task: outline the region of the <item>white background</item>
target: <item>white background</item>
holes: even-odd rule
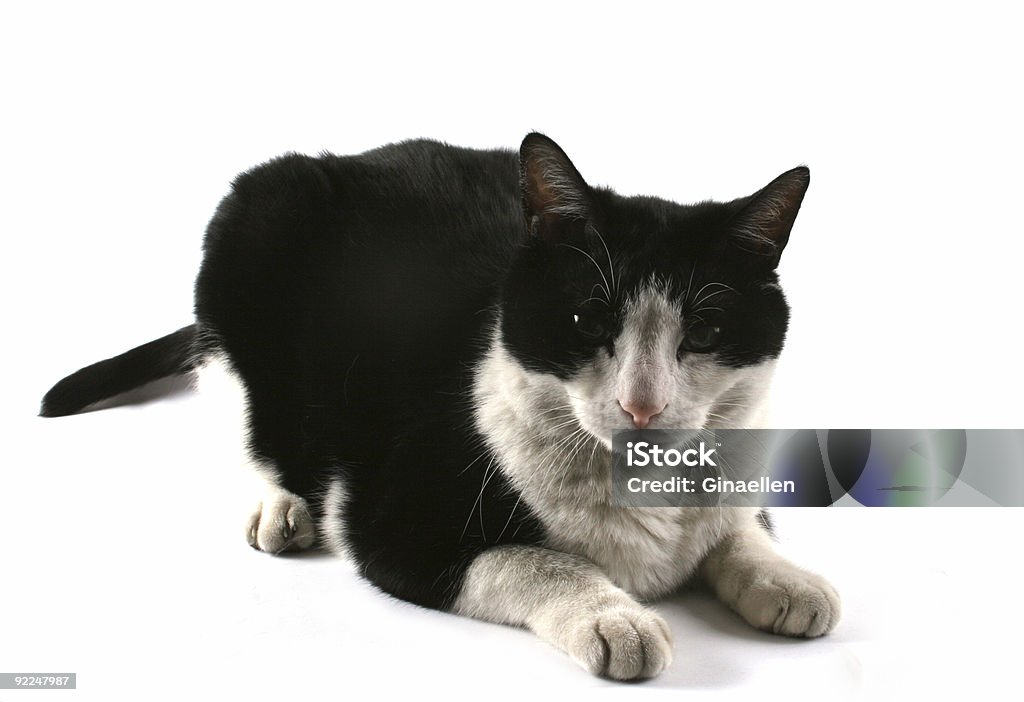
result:
[[[784,551],[833,579],[844,597],[845,619],[826,641],[792,642],[758,634],[704,596],[686,595],[658,605],[676,631],[676,662],[660,679],[638,686],[591,679],[565,657],[526,633],[418,609],[376,594],[343,561],[323,556],[277,559],[249,550],[241,534],[245,513],[231,502],[230,437],[219,434],[200,400],[184,393],[158,403],[57,420],[34,418],[41,394],[65,373],[188,324],[204,226],[235,173],[284,151],[352,153],[403,138],[429,136],[468,146],[516,146],[526,131],[542,130],[560,142],[590,182],[683,201],[744,196],[799,162],[811,166],[812,184],[780,269],[793,309],[791,332],[775,388],[777,425],[815,427],[1021,427],[1024,383],[1020,362],[1022,136],[1020,20],[1011,4],[971,3],[969,11],[936,4],[799,5],[532,3],[347,7],[256,3],[145,8],[140,4],[38,2],[0,10],[2,287],[4,340],[0,501],[0,672],[77,671],[78,692],[32,692],[33,699],[232,698],[357,699],[375,689],[401,699],[433,690],[474,699],[526,694],[556,698],[596,689],[636,698],[662,691],[695,699],[891,697],[926,693],[1012,695],[1019,677],[1021,511],[1007,509],[803,510],[778,513]],[[0,691],[0,702],[29,693]]]

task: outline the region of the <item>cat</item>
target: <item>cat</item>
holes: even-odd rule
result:
[[[587,184],[563,150],[547,136],[531,132],[518,150],[470,150],[423,139],[394,144],[353,156],[285,154],[238,176],[210,222],[195,290],[195,324],[69,376],[45,394],[41,415],[66,415],[163,376],[188,373],[232,384],[244,406],[248,461],[266,482],[266,493],[246,524],[249,544],[269,554],[321,545],[352,558],[363,576],[386,593],[419,605],[529,628],[595,674],[622,680],[654,677],[672,658],[672,633],[659,614],[642,604],[698,579],[754,627],[789,636],[816,637],[831,631],[840,616],[840,599],[828,582],[776,555],[766,514],[753,508],[630,508],[611,505],[610,450],[613,432],[629,429],[750,427],[756,423],[787,331],[789,310],[775,272],[809,183],[808,168],[788,170],[750,197],[687,206],[654,197],[627,197]]]

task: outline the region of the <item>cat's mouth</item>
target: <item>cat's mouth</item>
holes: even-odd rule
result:
[[[624,432],[635,432],[640,428],[628,417],[615,417],[614,420],[597,411],[574,411],[579,427],[607,449],[612,450],[615,435]],[[690,407],[681,408],[654,418],[642,428],[646,430],[683,431],[687,432],[700,431],[708,428],[711,418],[710,405],[695,405]]]
[[[626,432],[637,432],[637,427],[624,425],[608,429],[593,429],[580,422],[581,427],[592,439],[597,441],[600,445],[609,451],[613,450],[615,435]],[[708,428],[705,422],[698,423],[691,421],[684,424],[666,424],[646,427],[645,430],[655,430],[684,432],[688,434],[701,431]]]

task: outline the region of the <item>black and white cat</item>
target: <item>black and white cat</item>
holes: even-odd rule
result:
[[[810,179],[806,167],[789,170],[751,197],[687,206],[588,186],[563,151],[541,134],[529,134],[518,152],[469,150],[430,141],[408,141],[350,157],[286,155],[238,176],[209,225],[196,291],[196,324],[62,379],[43,399],[42,415],[65,415],[162,376],[196,371],[202,385],[218,377],[235,387],[245,415],[249,462],[266,480],[266,494],[247,523],[249,544],[270,554],[322,544],[355,560],[364,576],[384,591],[408,601],[492,621],[528,627],[595,673],[622,680],[655,676],[672,660],[672,634],[660,616],[637,601],[660,597],[696,577],[705,580],[721,600],[758,628],[785,635],[815,637],[831,631],[840,616],[839,598],[828,583],[774,553],[765,514],[742,508],[626,508],[611,505],[610,450],[612,433],[622,429],[750,427],[756,423],[787,328],[788,309],[775,271]]]

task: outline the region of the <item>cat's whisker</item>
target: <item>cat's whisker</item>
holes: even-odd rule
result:
[[[692,304],[695,306],[700,305],[710,300],[714,297],[727,292],[726,290],[720,290],[708,294],[693,302]]]
[[[715,405],[724,404],[743,404],[743,406],[750,406],[744,403],[739,403],[729,400],[717,399],[704,404],[699,406]]]
[[[551,430],[555,430],[571,426],[579,422],[574,418],[573,419],[560,423],[560,424],[548,427]]]
[[[601,442],[596,440],[592,442],[593,444],[590,457],[588,460],[588,464],[593,465],[597,449],[601,447]]]
[[[521,495],[526,493],[533,485],[537,481],[541,479],[548,474],[555,464],[565,446],[580,432],[585,431],[581,428],[563,437],[545,451],[542,455],[538,457],[538,464],[534,469],[530,476],[525,483],[519,487]],[[547,462],[546,457],[552,454],[552,460]]]
[[[554,450],[545,454],[541,457],[545,462],[545,472],[553,469],[560,458],[570,445],[579,438],[590,434],[584,428],[580,427],[563,437],[556,445]],[[547,462],[546,457],[551,454],[551,460]]]
[[[563,410],[567,410],[571,409],[571,405],[567,403],[563,403],[565,404],[554,405],[546,409],[541,411],[541,413],[546,412],[553,412]]]
[[[498,467],[495,461],[495,456],[492,454],[490,461],[483,471],[483,476],[481,488],[472,506],[468,517],[460,538],[460,543],[464,538],[473,514],[479,504],[480,507],[480,521],[482,533],[484,528],[482,511],[483,509],[483,496],[487,486],[491,479],[498,471]]]
[[[498,536],[496,541],[500,543],[501,539],[508,528],[519,505],[522,499],[522,493],[521,491],[512,509],[506,522]]]
[[[535,416],[542,416],[555,413],[561,413],[567,415],[573,412],[571,406],[565,405],[544,410],[536,413]]]
[[[588,439],[589,434],[582,429],[572,433],[569,437],[576,437],[569,452],[568,458],[564,460],[562,470],[563,474],[556,492],[556,501],[561,500],[563,486],[571,471],[571,465],[576,453],[581,445]],[[554,468],[554,460],[550,465]]]
[[[487,477],[483,484],[478,498],[479,504],[478,512],[482,538],[486,541],[486,536],[483,512],[484,504],[485,500],[483,499],[484,491],[491,480],[500,470],[500,464],[493,459],[489,465],[493,464],[493,469],[492,469],[489,477]]]
[[[472,461],[463,469],[459,473],[459,475],[464,474],[471,467],[488,453],[488,449],[486,449],[482,452]]]
[[[562,437],[547,451],[539,457],[539,461],[546,461],[547,456],[556,453],[569,443],[579,434],[586,431],[583,427],[581,427]]]
[[[582,249],[570,244],[563,244],[561,245],[579,252],[589,259],[594,265],[596,267],[604,282],[603,289],[608,300],[611,301],[611,296],[610,292],[611,288],[607,277],[602,269],[591,255]]]
[[[563,489],[566,481],[572,472],[571,467],[573,461],[581,445],[586,441],[586,437],[580,437],[573,445],[566,460],[564,460],[563,473],[562,477],[556,490],[555,497],[556,502],[562,502]]]
[[[716,295],[721,294],[727,291],[737,292],[736,289],[726,284],[719,282],[709,282],[700,288],[694,295],[694,297],[698,297],[708,287],[715,285],[723,287],[723,290],[720,290],[710,293],[700,300],[693,303],[694,305],[698,305]]]
[[[691,269],[691,271],[684,294],[684,305],[689,298],[689,296],[694,276],[696,269],[696,264],[694,264]]]
[[[568,408],[570,409],[565,410],[560,414],[548,417],[545,417],[546,420],[550,420],[554,421],[563,418],[568,418],[579,419],[577,414],[572,408]]]
[[[600,240],[605,250],[609,265],[609,274],[611,278],[612,288],[612,293],[616,292],[616,287],[617,285],[614,273],[614,267],[613,260],[606,242],[604,238],[594,225],[590,225],[590,229]]]
[[[557,420],[564,417],[576,416],[571,407],[560,407],[552,410],[537,412],[533,417],[545,421]]]
[[[575,416],[569,414],[550,417],[544,417],[538,424],[540,429],[544,429],[551,430],[575,420]]]
[[[543,417],[545,422],[557,421],[561,419],[567,419],[569,418],[576,419],[576,414],[571,410],[565,410],[558,414]]]
[[[720,406],[732,406],[749,409],[753,407],[753,405],[742,403],[723,400],[717,401],[707,404],[713,405]]]

